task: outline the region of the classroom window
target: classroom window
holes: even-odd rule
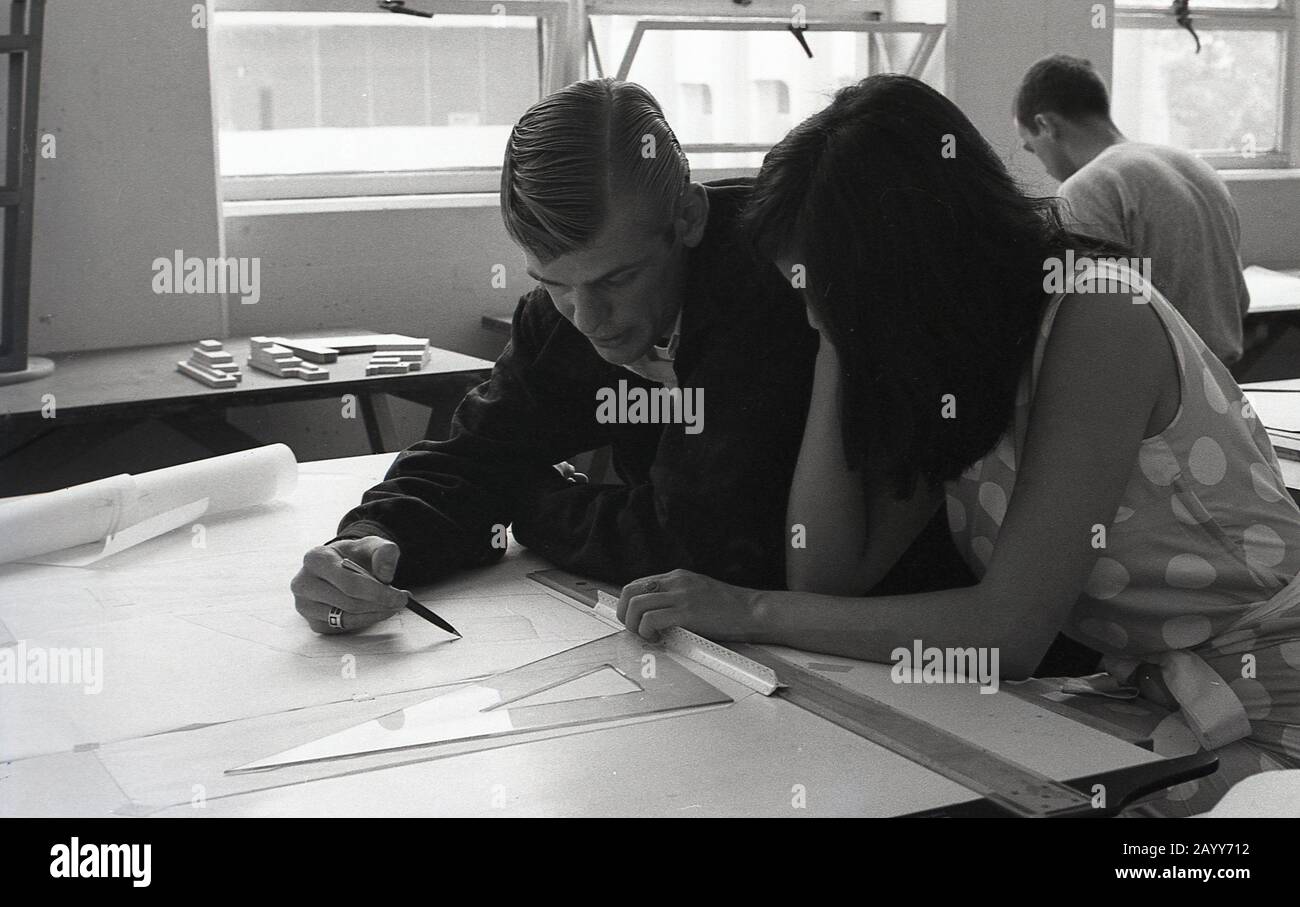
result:
[[[1289,0],[1222,0],[1192,5],[1192,24],[1202,45],[1198,54],[1194,37],[1178,24],[1165,5],[1117,0],[1113,82],[1113,116],[1118,126],[1132,139],[1187,148],[1222,168],[1287,167],[1295,160],[1294,120],[1294,63],[1289,48],[1295,39],[1295,4]]]
[[[688,6],[699,15],[684,15],[688,7],[678,2],[637,2],[633,0],[590,0],[589,75],[616,76],[641,83],[657,95],[697,173],[742,171],[760,166],[763,154],[796,123],[825,106],[836,89],[879,72],[906,72],[942,88],[942,70],[935,62],[935,51],[943,31],[944,3],[916,0],[906,5],[832,2],[803,4],[807,11],[799,24],[811,58],[792,32],[792,5],[757,1],[742,8],[730,3],[698,2]],[[689,107],[693,97],[676,87],[693,84],[712,86],[712,116],[702,117]],[[919,13],[931,21],[899,22],[891,14]]]
[[[435,14],[433,20],[377,10],[371,0],[213,0],[210,36],[220,169],[225,200],[496,191],[503,148],[511,126],[532,102],[576,78],[606,75],[638,80],[657,95],[701,178],[754,170],[769,147],[797,122],[826,105],[835,89],[875,72],[908,72],[942,88],[945,0],[827,0],[793,5],[783,0],[754,0],[744,7],[728,0],[407,0],[407,8]],[[789,30],[796,12],[812,59]]]
[[[488,190],[495,188],[503,146],[513,124],[530,105],[560,83],[554,52],[546,51],[565,3],[530,0],[505,4],[428,0],[409,4],[435,13],[433,20],[381,11],[352,12],[326,0],[222,0],[213,15],[210,40],[220,166],[227,198],[272,197]]]

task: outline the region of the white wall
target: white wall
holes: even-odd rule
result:
[[[1281,269],[1300,268],[1300,172],[1293,171],[1262,179],[1229,174],[1227,181],[1241,220],[1241,255],[1244,265],[1254,264]]]
[[[47,4],[38,131],[56,137],[57,158],[38,160],[35,203],[30,348],[36,353],[166,342],[217,335],[221,328],[222,299],[215,295],[159,296],[152,293],[153,261],[177,250],[203,258],[221,255],[205,31],[191,27],[191,3],[174,0],[97,0],[93,2],[56,2]]]
[[[534,284],[525,274],[523,260],[503,228],[498,207],[493,199],[489,205],[478,207],[230,217],[226,222],[228,254],[262,258],[262,299],[253,306],[230,302],[230,326],[233,336],[315,331],[321,328],[352,327],[429,337],[433,345],[494,359],[504,342],[479,326],[482,313],[511,313],[518,298]],[[493,267],[503,265],[505,287],[493,287]]]

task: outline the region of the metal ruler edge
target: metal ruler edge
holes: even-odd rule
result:
[[[772,668],[781,684],[778,696],[839,726],[978,793],[1018,816],[1038,817],[1080,813],[1091,808],[1091,798],[1077,790],[930,723],[842,685],[759,647],[741,644],[739,654]]]

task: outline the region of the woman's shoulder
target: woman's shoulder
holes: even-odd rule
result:
[[[1179,363],[1173,340],[1152,304],[1129,292],[1098,292],[1076,291],[1057,295],[1048,306],[1041,329],[1042,357],[1054,354],[1093,359],[1098,369],[1104,367],[1140,373],[1147,367],[1167,364],[1172,371],[1177,372]],[[1156,367],[1155,375],[1165,370]]]
[[[1127,291],[1113,292],[1078,292],[1059,294],[1047,308],[1033,361],[1032,395],[1036,402],[1061,400],[1072,412],[1105,414],[1138,409],[1149,414],[1146,436],[1157,434],[1173,421],[1180,405],[1183,385],[1182,362],[1172,335],[1152,305]]]

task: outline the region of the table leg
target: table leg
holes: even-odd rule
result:
[[[423,436],[424,440],[446,440],[450,435],[450,425],[455,409],[469,392],[487,379],[489,372],[488,373],[441,376],[438,381],[430,382],[418,388],[407,388],[391,393],[395,396],[430,408],[430,416]]]
[[[384,440],[385,436],[395,438],[396,434],[390,407],[386,395],[382,393],[365,393],[360,395],[361,410],[370,445],[373,453],[388,453]]]

